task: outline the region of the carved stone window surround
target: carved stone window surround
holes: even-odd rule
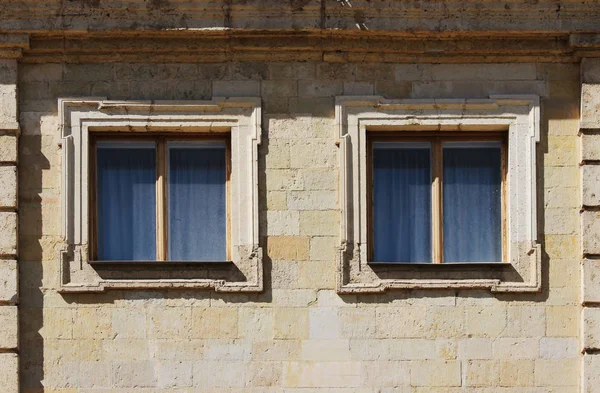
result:
[[[218,292],[258,292],[263,290],[263,274],[262,251],[259,245],[258,204],[258,146],[261,140],[261,98],[214,98],[210,101],[112,101],[96,97],[90,98],[59,98],[60,131],[62,140],[62,230],[65,246],[60,253],[59,279],[61,292],[100,292],[110,289],[151,289],[184,288],[212,289]],[[89,209],[88,203],[89,143],[89,133],[94,131],[177,132],[201,133],[222,132],[231,132],[232,167],[231,182],[231,224],[232,264],[197,264],[189,269],[172,269],[160,264],[155,267],[142,264],[139,269],[122,269],[118,266],[95,268],[88,261],[88,237]]]
[[[392,289],[481,288],[496,292],[539,292],[541,288],[541,249],[537,239],[536,172],[536,146],[540,136],[539,111],[539,97],[532,95],[495,95],[485,99],[423,99],[389,100],[379,96],[355,97],[336,97],[336,122],[340,146],[340,166],[341,240],[337,263],[337,291],[342,294],[357,293],[378,293]],[[366,141],[368,132],[381,130],[448,131],[465,131],[506,130],[509,135],[507,204],[508,208],[508,263],[487,266],[462,264],[458,266],[439,265],[411,266],[404,264],[378,266],[367,261],[367,194]]]

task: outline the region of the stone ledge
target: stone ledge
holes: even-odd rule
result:
[[[583,161],[596,161],[600,160],[600,134],[595,131],[587,130],[582,130],[581,141],[581,152]]]
[[[595,211],[586,210],[581,213],[581,219],[582,249],[583,255],[591,255],[600,254],[600,211]]]

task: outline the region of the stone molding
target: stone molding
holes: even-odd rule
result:
[[[338,135],[340,142],[340,164],[341,244],[339,249],[337,270],[338,282],[337,289],[339,293],[383,292],[389,289],[418,288],[485,288],[495,292],[539,292],[541,288],[541,247],[537,240],[536,169],[536,147],[540,137],[540,114],[539,97],[531,95],[499,95],[484,99],[430,99],[388,100],[378,96],[359,97],[355,96],[337,97],[335,110]],[[459,278],[441,270],[445,265],[439,265],[440,270],[426,275],[408,274],[404,271],[388,271],[383,275],[378,273],[368,264],[367,257],[368,230],[366,222],[367,190],[363,179],[367,177],[366,160],[366,143],[367,133],[373,130],[443,130],[449,132],[463,130],[507,130],[509,134],[508,221],[508,263],[501,264],[514,270],[495,275],[472,273],[461,273]]]
[[[299,61],[405,63],[445,62],[449,63],[548,62],[577,62],[582,57],[600,56],[600,44],[596,34],[554,34],[535,33],[512,35],[508,33],[501,35],[485,32],[466,31],[452,34],[436,32],[415,34],[411,32],[393,31],[372,31],[367,34],[359,30],[330,30],[318,29],[306,31],[225,29],[179,30],[134,32],[129,31],[57,34],[47,36],[40,34],[32,37],[30,47],[22,47],[23,62],[32,63],[63,62],[71,63],[94,62],[183,62],[206,63],[233,61]]]
[[[96,292],[112,289],[206,288],[221,292],[255,292],[263,290],[262,250],[259,245],[258,202],[258,146],[261,140],[261,102],[259,98],[224,98],[217,97],[209,101],[109,101],[103,98],[59,98],[59,112],[63,154],[62,177],[62,204],[64,249],[59,253],[59,279],[61,292]],[[185,279],[175,276],[128,280],[112,278],[102,278],[88,262],[88,178],[88,139],[90,131],[151,131],[155,130],[179,132],[231,132],[232,167],[231,190],[231,245],[232,259],[238,274],[228,274],[215,279],[210,265],[202,277]]]

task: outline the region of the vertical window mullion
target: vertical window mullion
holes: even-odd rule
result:
[[[167,200],[166,193],[166,160],[166,145],[165,138],[161,137],[157,140],[157,169],[156,192],[156,217],[157,221],[156,230],[157,256],[157,261],[164,261],[168,260],[167,239],[167,213],[166,204]]]
[[[508,182],[507,184],[508,164],[508,147],[507,140],[503,137],[501,147],[501,217],[502,223],[501,236],[502,262],[508,262],[508,255],[507,250],[508,246],[508,221],[507,198],[507,190]]]
[[[435,138],[432,142],[433,149],[432,150],[432,224],[433,259],[433,263],[443,263],[443,213],[442,209],[443,205],[442,178],[443,171],[442,148],[442,143],[440,138]]]

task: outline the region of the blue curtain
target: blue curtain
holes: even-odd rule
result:
[[[156,204],[155,184],[156,178],[156,152],[154,143],[143,144],[105,142],[97,144],[97,193],[98,215],[98,260],[155,260],[156,256],[155,216]]]
[[[169,260],[226,261],[226,156],[224,143],[204,142],[178,142],[168,143],[168,185],[169,189],[168,196],[169,210],[168,214],[169,228]]]
[[[452,142],[443,144],[443,183],[444,245],[444,262],[502,262],[501,234],[501,142],[476,142],[466,143]]]
[[[382,143],[374,143],[373,162],[374,240],[374,262],[431,262],[432,257],[431,246],[431,148],[429,143]]]

